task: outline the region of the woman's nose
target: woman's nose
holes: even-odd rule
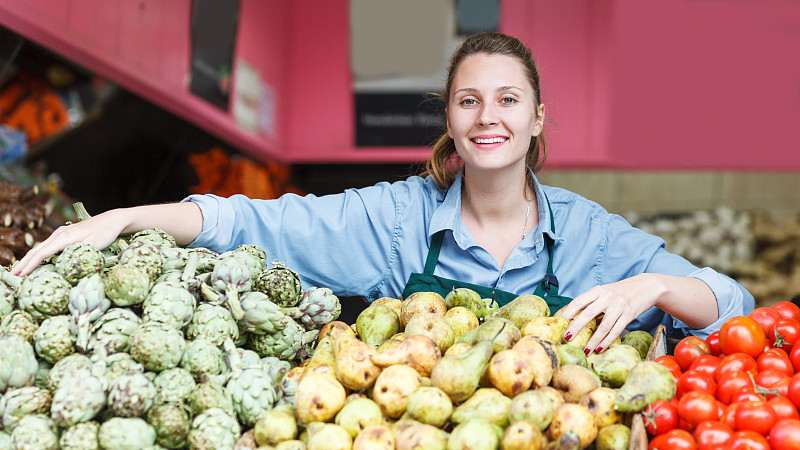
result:
[[[492,125],[496,124],[499,120],[495,104],[487,103],[482,106],[478,119],[479,124],[483,126]]]

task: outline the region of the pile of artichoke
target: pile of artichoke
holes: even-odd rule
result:
[[[177,247],[172,236],[154,228],[121,238],[104,250],[84,243],[73,244],[22,279],[2,268],[0,276],[0,449],[133,449],[164,448],[218,449],[233,448],[240,435],[276,404],[291,402],[295,391],[283,387],[284,374],[311,355],[320,328],[338,318],[341,308],[338,298],[326,287],[302,289],[298,274],[277,261],[267,264],[264,250],[247,244],[221,254],[202,248]]]

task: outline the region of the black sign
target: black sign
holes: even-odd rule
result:
[[[238,25],[239,11],[239,0],[194,0],[192,4],[191,39],[192,50],[191,57],[191,72],[190,91],[226,112],[228,108],[234,47]]]
[[[444,111],[439,99],[418,93],[357,93],[355,97],[356,131],[356,146],[431,146],[445,129]]]

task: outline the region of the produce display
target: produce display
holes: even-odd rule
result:
[[[285,374],[311,355],[320,328],[336,319],[342,310],[338,299],[329,289],[313,287],[301,291],[299,276],[280,262],[267,263],[265,251],[246,244],[221,255],[204,248],[181,248],[163,231],[152,229],[117,239],[110,248],[99,250],[86,243],[73,244],[22,279],[12,275],[3,267],[0,275],[0,449],[123,449],[168,448],[217,449],[232,448],[244,429],[249,429],[277,403],[290,403],[294,392],[281,384]]]
[[[678,341],[673,354],[661,356],[654,361],[671,371],[676,384],[676,396],[672,399],[652,402],[644,411],[645,426],[650,438],[649,449],[723,449],[784,450],[800,448],[800,347],[800,308],[793,303],[784,301],[769,307],[759,307],[747,316],[734,317],[725,322],[719,331],[713,333],[706,339],[691,336]]]

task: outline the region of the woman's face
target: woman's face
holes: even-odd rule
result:
[[[545,105],[539,105],[537,117],[536,94],[525,73],[523,65],[511,56],[479,53],[467,57],[457,68],[453,78],[447,109],[447,133],[454,141],[459,155],[469,168],[480,170],[504,169],[525,164],[525,159],[532,137],[541,133]]]

